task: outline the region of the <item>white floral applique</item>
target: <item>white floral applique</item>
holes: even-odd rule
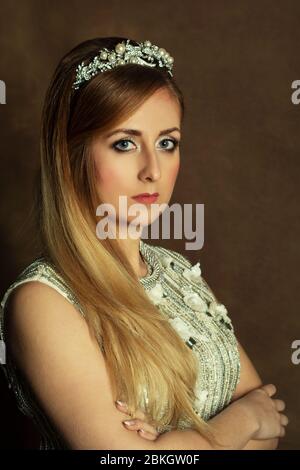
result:
[[[162,257],[161,261],[162,265],[166,268],[169,268],[171,265],[172,262],[174,265],[174,261],[172,257],[168,255],[166,255]]]
[[[190,281],[201,284],[201,273],[200,262],[197,262],[195,265],[189,268],[185,268],[183,272],[183,276],[189,281]]]
[[[188,306],[193,310],[198,312],[205,313],[207,310],[207,304],[200,296],[200,295],[189,288],[184,288],[182,289],[183,299],[184,303]]]
[[[169,319],[169,322],[172,326],[184,340],[184,341],[188,341],[190,337],[194,337],[196,336],[195,331],[193,327],[188,325],[179,317],[174,317],[176,318]]]
[[[204,334],[194,328],[191,324],[187,325],[180,317],[169,317],[169,322],[172,326],[180,335],[185,341],[188,341],[191,336],[194,340],[207,343],[211,341],[211,339],[209,338]]]
[[[208,390],[200,390],[202,391],[198,392],[197,397],[195,401],[195,405],[198,409],[202,409],[202,408],[206,401],[208,396]]]
[[[212,301],[210,304],[208,311],[213,316],[218,320],[222,320],[226,323],[230,325],[232,325],[232,323],[230,317],[228,316],[228,312],[225,306],[225,305],[222,304],[215,301]]]
[[[159,304],[163,297],[164,291],[163,293],[163,289],[160,283],[158,283],[151,289],[147,290],[147,293],[150,299],[155,305]]]
[[[161,284],[158,282],[153,288],[146,291],[147,294],[150,299],[154,305],[159,306],[164,304],[168,302],[168,300],[165,296],[164,298],[164,292]]]

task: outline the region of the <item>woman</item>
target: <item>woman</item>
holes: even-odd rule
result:
[[[143,193],[159,193],[156,204],[169,204],[179,169],[179,141],[184,112],[183,97],[173,78],[173,58],[163,49],[148,42],[140,43],[117,37],[86,40],[64,56],[57,67],[46,95],[42,118],[40,187],[37,193],[37,211],[43,250],[7,290],[2,300],[1,337],[6,342],[7,362],[3,369],[16,397],[20,410],[32,418],[42,435],[40,449],[224,449],[276,448],[279,437],[284,435],[287,418],[282,412],[285,406],[282,400],[272,398],[276,390],[272,383],[264,386],[247,355],[236,339],[231,321],[224,305],[220,304],[202,276],[199,262],[194,266],[182,255],[172,250],[146,243],[139,238],[119,236],[119,229],[130,225],[144,227],[152,223],[156,217],[144,199],[133,197]],[[115,208],[117,236],[105,236],[105,229],[99,229],[98,210],[101,204]],[[129,208],[138,202],[145,209],[137,224]],[[127,197],[128,211],[125,218],[119,207],[119,196]],[[133,426],[122,425],[125,417],[137,419]],[[124,402],[125,408],[115,404],[116,400]]]

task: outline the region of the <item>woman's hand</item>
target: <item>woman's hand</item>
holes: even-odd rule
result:
[[[260,440],[277,438],[285,436],[285,427],[289,421],[287,416],[280,412],[285,409],[285,404],[283,400],[270,398],[276,393],[276,387],[272,384],[267,384],[251,391],[236,401],[235,403],[239,402],[248,413],[250,419],[255,419],[258,426],[256,433],[253,435],[253,439]]]
[[[155,428],[146,422],[146,418],[144,413],[139,409],[136,414],[135,418],[126,419],[123,423],[127,430],[132,430],[136,431],[140,436],[146,439],[154,441],[158,438],[159,434]],[[126,414],[127,414],[127,407],[125,403],[121,405],[119,401],[115,402],[117,409]],[[126,424],[130,422],[132,424]]]

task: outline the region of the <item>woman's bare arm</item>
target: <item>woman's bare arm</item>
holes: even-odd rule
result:
[[[232,402],[236,400],[255,388],[261,387],[263,383],[257,371],[254,366],[240,342],[238,342],[238,347],[240,356],[241,368],[241,376],[240,381],[238,385],[232,398]],[[264,450],[277,449],[279,440],[277,437],[273,439],[261,440],[250,440],[243,449],[245,450]]]
[[[173,431],[163,434],[155,441],[158,449],[189,449],[200,450],[204,449],[211,450],[242,450],[258,429],[258,424],[254,421],[249,419],[249,415],[238,401],[230,405],[217,415],[210,420],[209,422],[222,446],[217,445],[211,446],[196,430]]]
[[[145,441],[136,433],[130,432],[121,424],[126,417],[116,409],[113,398],[105,361],[98,343],[90,336],[87,323],[73,305],[52,288],[37,281],[32,281],[18,287],[11,295],[6,313],[7,337],[8,349],[28,381],[40,405],[70,449],[141,449],[145,450],[170,449],[213,449],[200,434],[193,430],[176,430],[162,435],[155,441]],[[226,447],[236,449],[242,448],[256,431],[255,424],[246,418],[243,408],[236,401],[211,420],[220,438],[226,438]]]

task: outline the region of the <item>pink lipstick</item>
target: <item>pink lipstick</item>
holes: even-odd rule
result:
[[[150,204],[155,202],[157,199],[159,195],[159,193],[151,193],[153,194],[147,193],[141,193],[141,194],[134,196],[133,195],[133,199],[140,203]]]

